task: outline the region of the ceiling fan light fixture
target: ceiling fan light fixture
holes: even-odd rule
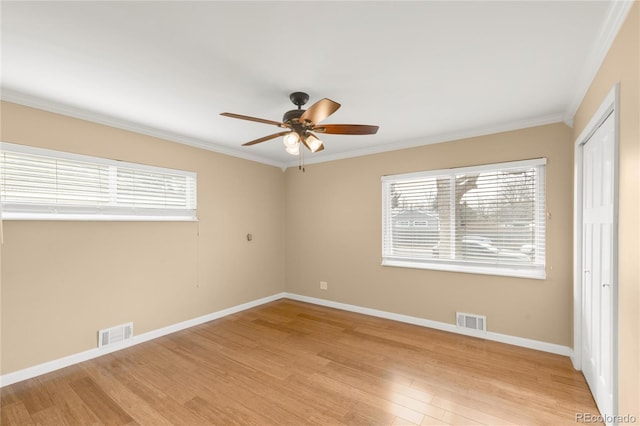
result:
[[[292,131],[292,132],[286,134],[283,139],[283,142],[286,148],[292,148],[298,145],[300,140],[300,138],[297,132]]]
[[[315,153],[315,152],[319,150],[322,145],[322,141],[310,133],[306,138],[305,140],[310,150]]]
[[[286,152],[290,154],[295,156],[299,155],[300,151],[300,143],[298,142],[291,146],[286,146]]]

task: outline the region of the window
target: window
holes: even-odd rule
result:
[[[516,162],[388,176],[382,177],[383,201],[383,265],[512,276],[545,279],[545,158]]]
[[[91,157],[6,143],[0,143],[0,196],[3,219],[88,220],[196,220],[196,173]]]

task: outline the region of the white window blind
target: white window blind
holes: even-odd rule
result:
[[[387,176],[382,178],[383,200],[383,265],[398,266],[545,279],[545,158],[515,162]]]
[[[0,143],[0,195],[4,219],[132,220],[196,220],[196,173],[111,160],[36,148],[8,143]]]

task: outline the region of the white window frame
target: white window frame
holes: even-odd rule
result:
[[[50,159],[75,161],[108,167],[109,180],[108,187],[109,200],[107,204],[96,205],[74,204],[70,203],[59,205],[48,203],[8,203],[4,198],[4,191],[0,184],[0,206],[3,220],[50,220],[105,221],[197,221],[197,174],[193,172],[127,162],[71,153],[4,142],[0,142],[0,153],[4,152],[19,153],[46,157]],[[185,177],[186,181],[185,191],[186,205],[178,208],[145,208],[128,205],[117,205],[115,194],[115,178],[119,168],[145,172],[151,172],[164,175]],[[0,158],[0,183],[5,182],[2,167],[4,159]]]
[[[539,279],[546,279],[546,188],[545,184],[546,166],[546,158],[535,159],[457,168],[434,170],[394,175],[382,176],[382,266],[388,266],[482,274]],[[393,183],[446,175],[452,177],[455,183],[455,175],[477,173],[521,168],[540,167],[541,173],[536,173],[535,188],[537,192],[536,199],[545,204],[535,208],[535,223],[539,224],[536,228],[536,243],[543,251],[536,251],[535,266],[501,265],[480,265],[457,258],[455,253],[456,249],[455,244],[451,248],[451,260],[417,258],[394,256],[387,245],[391,242],[392,227],[389,186]],[[455,189],[450,190],[451,223],[455,223]],[[451,226],[451,241],[455,241],[455,226]]]

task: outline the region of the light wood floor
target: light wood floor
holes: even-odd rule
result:
[[[583,376],[574,370],[568,358],[550,354],[283,299],[42,376],[2,388],[2,425],[146,425],[263,424],[294,425],[317,424],[417,424],[504,425],[519,424],[576,425],[576,413],[598,413]]]

